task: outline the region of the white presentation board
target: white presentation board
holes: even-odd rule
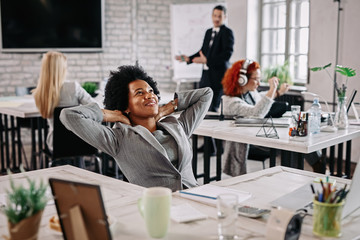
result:
[[[200,81],[202,70],[202,64],[190,64],[188,65],[184,62],[179,62],[175,60],[175,55],[183,54],[188,56],[193,54],[200,50],[202,45],[206,30],[213,26],[211,18],[213,8],[220,3],[191,3],[189,4],[173,4],[171,7],[171,45],[174,79],[199,79]]]

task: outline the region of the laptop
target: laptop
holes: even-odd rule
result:
[[[235,126],[257,127],[260,127],[264,125],[266,127],[270,127],[273,123],[273,126],[278,127],[289,127],[289,126],[291,119],[289,118],[271,118],[273,119],[267,118],[247,118],[237,117],[239,118],[235,118],[235,123],[234,121]]]
[[[269,204],[274,207],[281,207],[296,211],[302,210],[306,210],[307,213],[311,215],[313,214],[313,208],[312,203],[314,196],[311,189],[310,184],[314,182],[312,181],[305,184],[299,188],[274,200]],[[342,215],[342,219],[348,216],[360,207],[360,188],[358,187],[360,184],[360,164],[357,164],[352,180],[349,193],[347,195],[345,203],[343,208]],[[315,191],[322,189],[320,184],[314,184]]]

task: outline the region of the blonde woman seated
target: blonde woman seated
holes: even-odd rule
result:
[[[36,89],[33,90],[33,95],[37,107],[42,117],[47,119],[49,127],[48,135],[46,141],[49,150],[53,151],[53,112],[56,107],[61,107],[72,106],[82,104],[87,104],[95,101],[80,85],[79,83],[75,82],[66,81],[67,69],[67,60],[65,55],[59,52],[50,51],[43,55],[39,80]]]
[[[245,117],[250,117],[263,118],[269,111],[274,101],[274,98],[284,94],[290,87],[286,84],[282,84],[278,92],[277,89],[279,82],[277,77],[268,78],[269,88],[268,92],[258,92],[257,89],[260,85],[261,75],[260,66],[257,62],[246,59],[235,62],[226,72],[222,81],[224,91],[223,102],[223,110],[225,115],[235,115]],[[246,173],[246,161],[249,149],[249,144],[238,143],[227,141],[226,140],[224,150],[224,158],[225,160],[224,173],[233,176],[241,175]]]
[[[189,139],[193,132],[203,119],[210,105],[213,94],[211,88],[203,88],[191,91],[176,93],[173,100],[163,106],[159,107],[159,101],[157,84],[140,66],[120,66],[117,71],[112,71],[106,86],[104,104],[107,109],[101,109],[95,103],[63,110],[61,114],[60,119],[66,127],[90,144],[113,157],[128,180],[132,183],[146,187],[161,186],[168,187],[174,191],[185,188],[190,188],[198,185],[194,177],[192,169],[192,152]],[[179,117],[168,116],[177,109],[182,111]],[[110,122],[115,123],[113,128],[102,125],[101,122]]]

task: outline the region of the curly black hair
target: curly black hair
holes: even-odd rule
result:
[[[112,110],[116,110],[125,111],[128,107],[129,84],[136,80],[143,80],[149,84],[153,89],[155,94],[160,98],[160,93],[157,87],[157,83],[149,76],[147,74],[141,66],[135,65],[136,66],[128,65],[125,65],[118,67],[117,71],[111,71],[110,76],[107,83],[105,88],[105,92],[104,105],[106,109]]]

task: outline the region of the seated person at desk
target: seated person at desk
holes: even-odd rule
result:
[[[256,62],[247,59],[235,62],[226,72],[222,81],[224,90],[223,103],[223,111],[225,115],[234,115],[246,117],[265,117],[269,111],[274,101],[274,98],[282,95],[288,91],[289,87],[286,83],[281,85],[279,91],[277,91],[278,82],[278,78],[273,77],[268,80],[269,84],[269,90],[266,92],[258,92],[257,89],[260,84],[261,74],[260,65]],[[234,176],[246,174],[246,162],[249,152],[249,146],[248,144],[226,141],[224,149],[224,157],[225,161],[224,172],[229,175]],[[269,148],[252,146],[257,153],[265,156],[265,158],[270,156]],[[309,164],[313,166],[320,159],[313,156],[313,154],[308,154],[305,157]]]
[[[50,51],[43,55],[39,80],[37,86],[33,91],[33,95],[37,107],[42,117],[48,121],[49,129],[48,135],[46,141],[48,149],[52,152],[53,146],[53,124],[54,126],[53,114],[55,107],[61,107],[72,106],[82,104],[87,104],[95,101],[80,85],[79,83],[75,82],[66,81],[67,67],[67,60],[65,55],[59,52]]]
[[[101,109],[95,103],[63,110],[60,117],[65,126],[90,144],[113,157],[128,180],[132,183],[146,187],[161,186],[167,187],[175,191],[180,189],[194,187],[198,185],[194,177],[192,169],[192,152],[189,139],[193,132],[203,119],[210,105],[213,96],[211,88],[204,88],[175,94],[175,99],[159,108],[158,101],[159,90],[156,83],[140,66],[120,66],[117,71],[112,71],[105,89],[105,97],[104,104],[106,109]],[[169,115],[178,109],[182,111],[178,119]],[[116,123],[112,128],[102,125],[102,121]]]

